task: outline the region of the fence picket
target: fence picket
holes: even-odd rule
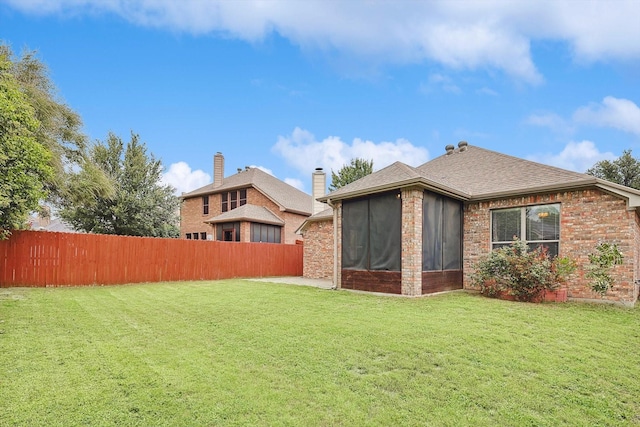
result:
[[[104,285],[147,282],[200,280],[212,280],[241,277],[286,276],[298,276],[302,274],[302,245],[205,241],[85,234],[26,231],[13,231],[10,239],[0,241],[0,287],[25,286],[45,287],[54,286]]]

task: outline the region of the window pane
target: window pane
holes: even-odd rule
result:
[[[237,206],[237,193],[238,192],[234,191],[230,193],[230,208],[231,210],[236,208]]]
[[[201,240],[206,240],[207,238],[206,232],[201,232]]]
[[[355,201],[347,201],[343,203],[342,214],[343,214],[342,231],[342,267],[348,269],[357,269],[364,270],[368,268],[368,262],[369,242],[368,235],[369,229],[368,200],[359,200]]]
[[[192,237],[191,233],[186,233],[186,239],[191,239]]]
[[[275,243],[281,243],[281,227],[277,226],[275,230]]]
[[[240,222],[235,222],[233,223],[232,223],[234,231],[235,239],[236,242],[240,242]]]
[[[260,224],[255,223],[251,223],[251,242],[259,242],[260,240]]]
[[[261,225],[261,229],[260,240],[262,242],[268,242],[268,227],[264,225]]]
[[[221,208],[222,212],[224,212],[228,211],[228,193],[223,193],[222,196],[222,204]]]
[[[423,264],[422,271],[437,271],[442,270],[442,229],[443,221],[442,217],[443,203],[442,196],[429,192],[424,192],[423,205],[423,233],[422,240],[423,242],[422,257]]]
[[[449,198],[444,198],[443,211],[443,241],[442,245],[443,249],[443,270],[458,270],[462,268],[461,244],[462,240],[462,207],[459,202]]]
[[[202,197],[203,207],[203,214],[206,215],[209,213],[209,196],[204,196]]]
[[[514,240],[514,238],[522,238],[521,231],[521,208],[516,208],[514,209],[504,209],[492,211],[492,242],[510,242]]]
[[[552,205],[547,205],[528,207],[526,210],[527,225],[526,223],[527,233],[526,240],[529,241],[554,240],[559,240],[559,204],[554,204]]]
[[[532,251],[539,247],[541,247],[546,248],[548,256],[552,258],[558,256],[558,242],[540,242],[536,243],[528,243],[528,247],[530,251]]]
[[[369,200],[369,245],[370,251],[369,270],[401,271],[401,241],[402,201],[395,193],[372,197]]]
[[[247,200],[247,190],[245,189],[241,189],[240,192],[239,201],[239,205],[242,206],[246,204]]]

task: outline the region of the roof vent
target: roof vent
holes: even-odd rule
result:
[[[237,173],[243,172],[242,171],[242,169],[241,168],[237,168]]]
[[[453,154],[453,153],[455,149],[454,145],[453,145],[450,144],[445,147],[446,153],[448,155]]]
[[[465,141],[460,141],[458,144],[459,151],[462,152],[466,151],[467,147],[468,147],[468,143]]]

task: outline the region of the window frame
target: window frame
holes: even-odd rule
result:
[[[221,212],[226,212],[247,204],[247,188],[242,188],[242,189],[225,192],[221,194]]]
[[[209,196],[207,195],[203,196],[202,195],[203,211],[203,215],[208,215],[209,213]]]
[[[531,250],[542,245],[554,245],[556,249],[554,255],[557,256],[560,254],[561,239],[561,203],[544,203],[540,204],[493,209],[490,210],[490,249],[493,250],[513,243],[513,237],[516,237],[525,243]],[[545,239],[531,240],[527,239],[528,229],[529,224],[528,217],[529,211],[545,207],[548,209],[557,209],[557,223],[554,224],[555,229],[556,239]],[[498,212],[515,211],[519,211],[519,219],[518,230],[519,236],[514,235],[510,241],[502,240],[494,240],[494,228],[495,218],[494,214]]]
[[[228,203],[229,193],[227,192],[221,194],[221,212],[226,212],[229,210],[228,207]]]
[[[261,243],[274,243],[278,244],[282,243],[282,226],[276,225],[253,222],[250,222],[250,242]]]

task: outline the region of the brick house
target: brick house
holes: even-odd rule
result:
[[[224,156],[218,152],[214,157],[214,179],[212,183],[181,196],[180,229],[181,238],[189,239],[246,242],[295,243],[300,237],[294,233],[311,214],[313,204],[311,196],[257,168],[238,169],[236,174],[224,178]]]
[[[510,243],[515,235],[531,247],[544,246],[553,254],[572,257],[578,263],[578,269],[570,279],[567,290],[569,298],[584,300],[602,300],[633,306],[638,299],[640,271],[640,191],[582,174],[521,159],[462,143],[457,147],[447,145],[445,154],[415,168],[398,162],[320,198],[334,209],[307,220],[300,229],[305,239],[305,246],[314,247],[315,242],[331,242],[315,249],[317,260],[305,260],[305,276],[314,271],[330,272],[334,284],[341,288],[415,296],[453,289],[472,289],[471,276],[475,263],[493,248]],[[591,291],[585,276],[588,256],[600,242],[616,243],[624,256],[624,264],[614,268],[615,287],[603,297]],[[330,264],[331,268],[310,267],[315,263]]]

